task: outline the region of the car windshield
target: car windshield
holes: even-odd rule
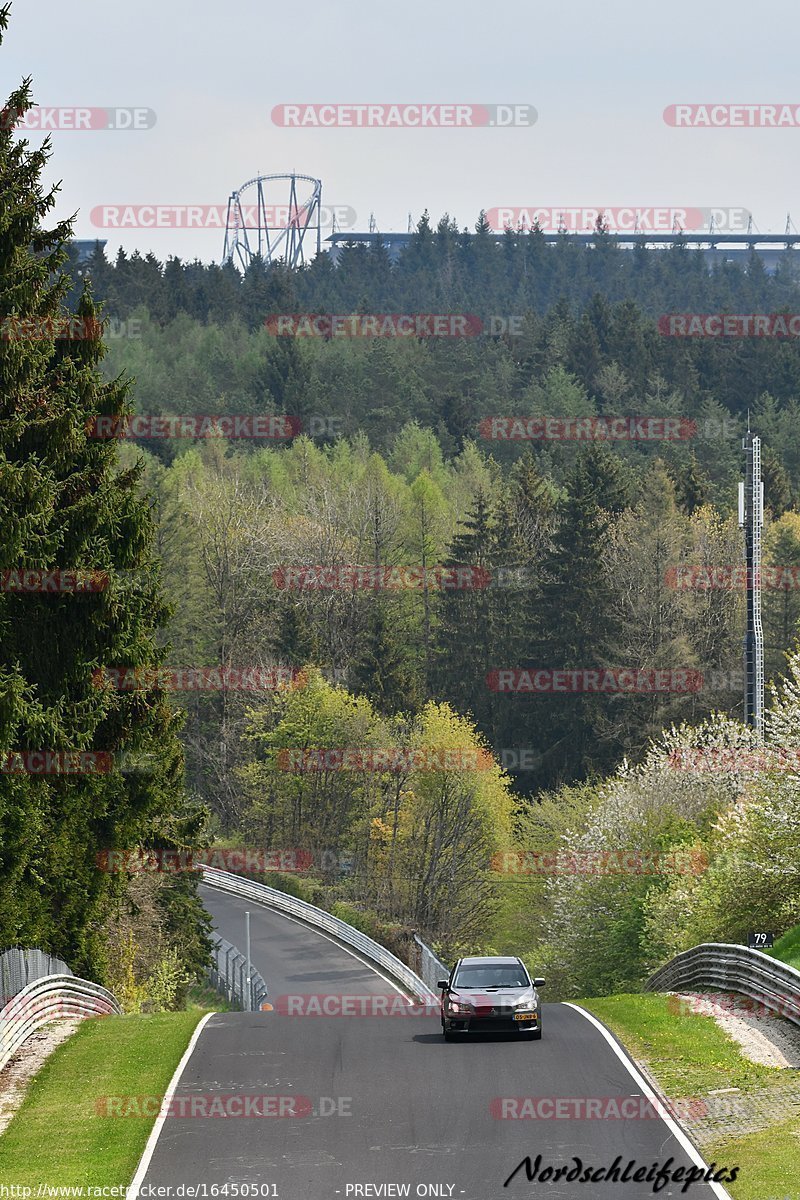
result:
[[[529,981],[521,967],[515,964],[483,965],[485,966],[474,965],[464,966],[460,968],[454,981],[454,986],[471,989],[494,987],[524,987],[529,985]]]

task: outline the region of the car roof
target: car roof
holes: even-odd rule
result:
[[[504,956],[496,956],[484,957],[473,956],[461,958],[456,965],[477,965],[481,966],[496,965],[520,965],[521,961],[520,957]]]

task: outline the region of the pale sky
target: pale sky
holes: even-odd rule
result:
[[[33,76],[36,102],[45,107],[136,107],[155,111],[156,125],[142,130],[60,130],[54,133],[50,179],[64,181],[57,215],[79,211],[75,236],[108,238],[109,248],[220,260],[224,235],[219,230],[104,230],[92,222],[92,209],[110,205],[225,205],[229,192],[256,174],[299,172],[323,179],[323,200],[355,210],[357,229],[366,229],[372,211],[380,231],[402,230],[427,207],[434,221],[445,211],[471,227],[480,209],[501,206],[613,206],[742,207],[750,210],[760,231],[783,231],[788,210],[799,228],[798,128],[671,128],[662,117],[665,106],[676,103],[800,104],[797,52],[800,8],[796,0],[777,0],[764,11],[744,0],[718,5],[678,0],[663,5],[630,0],[567,0],[561,5],[524,0],[517,4],[388,2],[236,0],[228,5],[198,0],[14,0],[9,33],[0,53],[5,94],[27,73]],[[529,104],[538,111],[536,124],[511,128],[281,128],[271,120],[273,106],[290,103]]]

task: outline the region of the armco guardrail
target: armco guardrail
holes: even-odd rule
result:
[[[248,989],[247,982],[247,961],[245,955],[233,944],[216,934],[212,934],[213,945],[212,954],[214,965],[209,969],[208,978],[213,987],[231,1003],[236,1004],[245,1011],[258,1011],[268,996],[268,988],[261,974],[254,969],[251,963]]]
[[[379,943],[324,910],[270,887],[215,868],[203,867],[203,881],[214,887],[285,913],[331,935],[341,943],[354,949],[365,959],[379,967],[408,993],[426,1003],[439,999],[430,987],[409,967]]]
[[[103,987],[71,975],[53,974],[34,981],[18,992],[0,1012],[0,1071],[32,1034],[45,1025],[63,1018],[83,1018],[119,1014],[121,1010],[114,996]]]
[[[800,1025],[800,971],[759,951],[732,944],[705,943],[679,954],[652,975],[644,986],[648,991],[681,991],[689,989],[706,988],[740,993],[760,1003],[764,1008]]]

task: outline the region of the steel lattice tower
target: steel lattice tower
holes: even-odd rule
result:
[[[764,702],[764,646],[761,613],[761,575],[763,508],[763,485],[761,477],[761,441],[748,430],[742,445],[746,455],[746,470],[745,481],[739,485],[739,524],[744,528],[746,575],[747,621],[744,642],[744,721],[755,730],[759,740],[763,734]]]
[[[267,263],[283,260],[292,269],[305,263],[304,249],[307,235],[315,236],[317,255],[321,249],[321,208],[322,182],[312,177],[292,173],[258,176],[248,181],[230,195],[228,204],[223,263],[233,262],[244,271],[257,255]],[[245,195],[252,190],[252,196]]]

